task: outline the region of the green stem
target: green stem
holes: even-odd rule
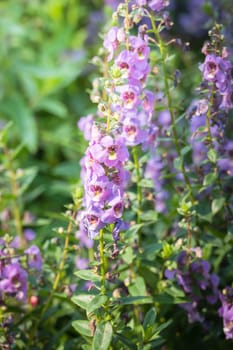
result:
[[[103,230],[104,229],[100,230],[100,241],[99,246],[100,260],[101,278],[101,295],[105,295],[106,293],[106,289],[105,284],[106,280],[105,273],[105,264],[104,247],[104,234]]]
[[[33,343],[35,340],[35,333],[44,315],[48,309],[51,303],[55,293],[59,285],[59,283],[61,279],[65,264],[67,256],[68,249],[69,247],[70,235],[72,230],[73,224],[73,220],[76,214],[76,211],[74,211],[67,228],[63,252],[62,256],[58,269],[52,288],[51,292],[43,308],[39,318],[38,319],[35,323],[35,325],[31,333],[31,342]]]
[[[16,227],[16,232],[19,237],[20,243],[20,248],[23,248],[22,249],[26,247],[26,241],[24,236],[23,229],[21,214],[20,210],[19,191],[16,175],[15,171],[13,167],[11,159],[11,155],[6,146],[2,146],[6,157],[7,158],[6,167],[9,172],[10,185],[12,194],[13,194],[13,203],[12,207],[14,219],[15,229]]]
[[[178,133],[177,133],[175,116],[174,109],[172,104],[172,100],[169,85],[169,80],[166,65],[166,53],[163,41],[156,26],[154,18],[154,14],[149,13],[149,15],[151,22],[154,34],[158,42],[158,45],[160,52],[162,62],[162,66],[163,74],[164,78],[165,92],[167,99],[168,109],[170,113],[172,125],[173,138],[177,153],[179,157],[182,157],[182,155],[178,137]],[[194,197],[190,181],[189,180],[188,176],[185,169],[184,163],[182,160],[181,169],[185,182],[190,194],[190,198],[193,204],[195,200]]]
[[[138,155],[138,151],[136,147],[134,147],[132,153],[133,153],[134,165],[136,172],[137,193],[137,200],[138,204],[137,213],[137,224],[140,224],[141,222],[141,214],[142,196],[142,189],[140,185],[140,179],[141,181],[140,174],[140,169]]]

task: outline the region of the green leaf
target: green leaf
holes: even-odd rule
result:
[[[185,156],[189,151],[190,153],[191,148],[192,149],[191,145],[187,145],[189,146],[184,146],[186,147],[182,148],[181,153],[182,156]]]
[[[13,120],[14,124],[18,130],[22,140],[31,152],[35,152],[37,148],[38,144],[38,135],[36,122],[34,116],[29,108],[24,101],[20,96],[15,94],[10,97],[2,102],[0,106],[0,112]]]
[[[91,302],[94,298],[96,296],[92,295],[84,294],[79,294],[81,295],[76,295],[71,298],[71,300],[73,303],[86,310]]]
[[[142,179],[141,179],[139,183],[139,186],[142,187],[146,188],[150,188],[154,189],[154,184],[152,180],[148,179],[144,179],[146,178]]]
[[[220,211],[223,207],[225,203],[225,198],[223,197],[219,197],[221,198],[217,198],[212,201],[211,208],[213,215],[214,215]]]
[[[156,211],[152,210],[149,210],[141,214],[141,220],[143,221],[147,221],[156,222],[158,218],[158,213]]]
[[[205,187],[210,186],[214,184],[217,178],[217,174],[215,173],[210,173],[206,175],[204,179],[203,184]]]
[[[143,326],[145,331],[146,331],[146,329],[153,326],[156,320],[157,313],[155,308],[153,308],[149,310],[146,315],[143,322]]]
[[[19,193],[20,193],[21,196],[28,188],[35,178],[38,172],[38,169],[35,167],[27,169],[25,169],[23,171],[22,177],[20,179],[21,184]]]
[[[11,128],[13,124],[12,122],[8,122],[1,130],[0,128],[0,143],[6,144],[7,143],[7,139],[9,132],[9,131]]]
[[[174,159],[174,165],[175,169],[179,170],[177,171],[182,171],[183,165],[183,159],[182,157],[178,157]]]
[[[168,320],[168,321],[160,325],[157,329],[157,334],[158,334],[169,326],[172,322],[172,320]],[[151,340],[155,338],[155,337],[154,335],[151,339]]]
[[[217,159],[217,154],[216,150],[212,149],[210,149],[207,154],[208,158],[212,163],[216,163]]]
[[[92,350],[108,350],[111,342],[113,333],[112,326],[110,322],[106,322],[108,323],[99,323],[96,329],[93,341]]]
[[[37,104],[35,108],[37,110],[43,110],[56,116],[60,118],[65,118],[67,115],[67,111],[66,106],[59,101],[51,98],[45,98]]]
[[[76,271],[74,274],[81,279],[90,281],[95,282],[100,282],[101,280],[101,276],[97,275],[93,270],[78,270],[80,271]]]
[[[104,304],[105,304],[108,299],[107,296],[102,295],[98,295],[94,297],[89,304],[87,308],[87,314],[90,314],[91,313],[102,306]]]
[[[160,242],[152,244],[146,246],[144,249],[144,255],[148,258],[146,259],[150,259],[151,256],[151,259],[154,259],[161,250],[163,248],[163,244]]]
[[[131,296],[145,296],[147,295],[146,286],[143,278],[139,276],[138,276],[133,284],[128,287],[129,292]]]
[[[123,254],[122,253],[122,258],[127,264],[131,264],[133,261],[135,257],[135,253],[134,255],[132,247],[126,247],[126,248]]]
[[[150,348],[147,348],[151,350],[151,349],[155,349],[157,347],[162,346],[160,345],[164,344],[165,340],[162,338],[158,336],[157,336],[155,340],[150,341],[149,344]],[[144,350],[144,348],[142,349]]]
[[[154,303],[154,301],[152,297],[142,296],[134,296],[130,297],[123,297],[119,300],[118,298],[117,301],[117,302],[123,305],[129,305],[134,304],[132,305],[146,304],[150,304]]]
[[[130,340],[121,334],[117,333],[119,334],[114,334],[114,336],[116,335],[119,340],[125,345],[128,347],[125,348],[123,349],[138,350],[137,344],[136,346],[135,343]]]
[[[90,327],[89,322],[90,321],[82,320],[75,320],[77,321],[73,321],[72,324],[73,328],[80,334],[85,336],[90,337],[92,336]]]
[[[155,300],[157,302],[160,304],[167,305],[172,304],[176,304],[183,303],[189,301],[187,298],[177,295],[178,296],[174,296],[167,293],[162,294],[156,295]]]
[[[125,235],[127,238],[131,238],[132,236],[134,239],[137,233],[144,225],[145,224],[136,224],[132,226],[126,231]]]

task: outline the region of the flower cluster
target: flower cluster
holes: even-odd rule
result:
[[[124,164],[129,158],[129,154],[122,137],[104,133],[93,125],[92,134],[92,138],[88,147],[84,158],[82,162],[83,167],[82,178],[84,184],[85,194],[84,202],[85,210],[79,214],[81,232],[85,232],[92,238],[98,235],[99,231],[109,224],[114,224],[115,228],[124,226],[120,219],[122,215],[124,206],[123,202],[124,186],[127,180],[128,174],[124,168]]]
[[[169,5],[169,0],[136,0],[136,4],[140,6],[148,6],[151,10],[156,11],[160,11],[162,10]]]
[[[131,1],[132,6],[134,4],[135,4],[141,7],[143,6],[147,6],[149,8],[154,11],[160,11],[162,10],[169,5],[169,0],[135,0]],[[113,0],[105,0],[105,3],[115,9],[116,9],[120,2],[121,1]]]
[[[215,48],[218,42],[221,47],[222,42],[222,38],[220,34],[218,24],[210,33],[211,37],[211,41],[205,44],[202,50],[206,57],[205,57],[204,63],[199,66],[203,76],[201,88],[202,96],[203,98],[193,104],[192,108],[192,115],[190,127],[191,135],[191,142],[193,149],[193,159],[195,164],[199,164],[207,159],[207,152],[210,147],[214,149],[220,155],[226,155],[225,145],[227,144],[225,140],[226,112],[233,107],[232,102],[232,96],[233,92],[231,72],[232,68],[227,49],[224,47],[220,49]],[[226,166],[226,161],[220,161],[219,166],[225,168]],[[209,168],[205,165],[205,169]]]
[[[4,301],[5,297],[12,297],[21,302],[26,302],[27,298],[27,286],[28,274],[22,263],[20,258],[22,254],[17,252],[11,245],[3,239],[1,239],[0,244],[0,301]],[[26,267],[38,270],[42,270],[42,259],[39,248],[33,244],[32,246],[25,250],[23,255],[27,256],[27,263]]]
[[[151,121],[155,102],[155,94],[146,88],[146,81],[150,71],[149,58],[150,50],[145,30],[140,30],[137,36],[128,34],[127,29],[112,27],[105,36],[104,43],[109,64],[109,75],[104,88],[109,100],[100,102],[98,110],[100,118],[107,118],[107,123],[95,123],[91,115],[79,121],[79,127],[84,133],[85,138],[89,140],[89,146],[82,162],[82,176],[85,192],[84,204],[85,210],[79,215],[81,231],[86,232],[92,238],[96,236],[101,229],[110,224],[114,224],[113,234],[116,239],[120,230],[125,226],[121,220],[123,209],[124,188],[127,183],[130,174],[123,168],[129,157],[128,147],[135,147],[140,145],[143,151],[155,148],[158,131],[158,127]]]
[[[200,258],[191,262],[190,259],[193,259],[191,255],[186,251],[182,251],[178,257],[177,262],[177,268],[172,270],[165,270],[165,277],[169,279],[175,279],[178,284],[183,290],[186,295],[192,301],[179,305],[188,312],[188,316],[189,322],[192,323],[197,321],[202,322],[205,320],[198,310],[199,302],[206,301],[210,304],[215,304],[218,299],[218,289],[219,279],[217,275],[210,272],[211,267],[209,262]]]
[[[233,288],[231,287],[226,287],[222,292],[220,295],[220,299],[222,304],[221,308],[219,310],[219,314],[223,319],[223,330],[227,339],[233,339]]]
[[[206,55],[204,63],[200,67],[201,73],[202,71],[204,81],[209,83],[207,84],[214,90],[215,94],[220,98],[219,101],[216,101],[217,107],[226,111],[232,108],[232,100],[231,102],[233,92],[232,87],[232,79],[231,74],[232,66],[230,61],[228,58],[229,54],[226,49],[224,49],[221,56],[219,56],[214,53],[209,53],[204,50],[203,51]]]

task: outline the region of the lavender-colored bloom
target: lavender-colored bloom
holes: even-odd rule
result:
[[[83,231],[92,239],[97,236],[100,230],[101,229],[105,226],[103,222],[99,219],[102,215],[102,210],[97,207],[90,207],[92,208],[88,208],[86,211],[82,212],[82,215],[80,223],[80,230]]]
[[[220,170],[220,171],[224,171],[227,175],[233,176],[233,141],[226,141],[225,145],[223,146],[224,152],[223,158],[219,159],[218,162],[218,166]]]
[[[144,139],[146,142],[147,136],[147,134],[145,130],[143,130],[139,120],[135,118],[125,118],[123,122],[123,130],[122,135],[125,140],[126,144],[130,146],[135,146],[141,143],[143,143]]]
[[[79,129],[83,132],[84,137],[88,142],[91,138],[92,128],[94,120],[94,119],[93,115],[88,115],[88,116],[80,118],[79,122],[78,120],[78,125]]]
[[[148,5],[153,11],[160,11],[162,10],[169,5],[169,0],[149,0]]]
[[[212,82],[215,82],[217,77],[217,75],[221,74],[219,65],[222,59],[214,54],[210,54],[208,55],[207,55],[203,64],[203,65],[200,66],[201,71],[203,72],[203,76],[205,80]]]
[[[219,279],[217,275],[210,272],[211,267],[209,262],[205,260],[199,258],[193,262],[193,257],[191,252],[182,251],[178,257],[177,262],[177,268],[172,270],[165,270],[165,277],[169,279],[175,279],[187,296],[191,301],[191,302],[179,305],[188,312],[188,316],[189,322],[192,323],[197,321],[203,323],[204,319],[199,310],[199,303],[205,301],[210,304],[215,304],[218,299],[218,291]]]
[[[192,302],[179,304],[181,305],[178,305],[187,312],[188,318],[189,323],[192,323],[197,322],[202,323],[204,322],[204,318],[200,313],[198,310],[198,303],[195,301]]]
[[[163,189],[163,185],[164,181],[162,180],[161,173],[163,169],[164,166],[162,160],[160,156],[157,155],[148,161],[144,174],[145,178],[151,179],[153,181],[155,190],[155,209],[160,213],[164,213],[166,210],[166,206],[165,202],[168,197],[168,193]]]
[[[208,20],[208,16],[203,12],[202,8],[205,2],[205,0],[189,0],[187,3],[187,11],[186,13],[182,13],[179,18],[179,22],[181,26],[185,31],[186,32],[195,36],[199,36],[205,32],[204,27]]]
[[[105,165],[105,166],[112,167],[116,166],[119,162],[124,162],[128,160],[129,156],[129,154],[126,146],[125,146],[123,138],[119,137],[118,136],[116,140],[112,136],[106,135],[101,140],[99,144],[94,144],[88,147],[94,159],[98,162]]]
[[[136,108],[140,103],[140,101],[139,96],[141,92],[139,86],[135,85],[124,85],[116,88],[118,93],[119,91],[122,104],[122,107],[127,110],[132,110]]]
[[[35,245],[33,245],[26,250],[25,249],[25,254],[28,255],[28,263],[29,267],[33,268],[37,270],[41,270],[43,262],[42,261],[42,257],[39,248]]]
[[[123,231],[127,230],[129,228],[129,224],[119,219],[115,221],[114,227],[112,233],[113,238],[115,242],[119,240],[120,232]]]
[[[23,231],[24,237],[27,243],[28,242],[29,242],[35,239],[36,235],[35,231],[29,228]],[[13,240],[10,245],[11,247],[16,249],[19,248],[20,248],[20,240],[19,236],[16,236]]]
[[[108,59],[109,61],[112,60],[114,53],[115,50],[119,47],[120,43],[121,43],[125,41],[125,34],[123,30],[119,28],[115,27],[112,27],[106,35],[104,41],[104,46],[107,50],[109,53]]]
[[[81,247],[83,247],[88,248],[88,249],[93,247],[94,243],[92,239],[90,239],[86,233],[86,232],[80,230],[76,232],[76,237],[79,241],[80,248]]]
[[[76,266],[79,270],[83,270],[88,268],[88,259],[79,257],[77,257],[75,261]]]
[[[105,4],[113,8],[114,9],[116,9],[119,4],[119,0],[105,0]]]
[[[137,5],[142,6],[148,6],[151,10],[156,11],[160,11],[162,10],[169,5],[169,0],[136,0]]]
[[[222,304],[221,308],[218,310],[219,314],[223,319],[223,329],[226,339],[233,339],[233,288],[231,287],[226,287],[220,295],[220,299]]]
[[[27,274],[25,270],[21,267],[19,263],[12,263],[8,265],[7,265],[3,268],[0,283],[0,294],[3,298],[5,294],[14,297],[19,301],[24,302],[26,301],[27,293]]]
[[[214,53],[210,54],[207,54],[204,63],[200,67],[201,72],[202,70],[204,80],[208,82],[215,84],[216,91],[222,99],[218,107],[223,110],[228,111],[232,106],[232,93],[233,95],[232,82],[231,73],[232,67],[231,63],[227,58],[215,55]]]

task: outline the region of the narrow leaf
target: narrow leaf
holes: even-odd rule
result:
[[[101,323],[98,325],[94,336],[92,350],[108,350],[111,342],[113,333],[112,326],[110,322],[106,322],[108,323]]]
[[[95,282],[99,282],[101,281],[101,277],[98,275],[92,270],[78,270],[80,271],[76,271],[74,274],[81,279],[90,281]]]
[[[98,295],[94,297],[89,304],[87,308],[87,314],[88,314],[94,311],[99,308],[108,300],[107,296],[101,295],[103,296],[99,295]]]
[[[89,324],[89,322],[85,320],[77,320],[73,322],[72,323],[73,328],[79,333],[79,334],[90,337],[92,336],[91,331]]]
[[[92,295],[84,294],[79,294],[81,295],[76,295],[71,298],[71,300],[73,303],[86,310],[88,307],[88,306],[94,298],[96,296]]]

